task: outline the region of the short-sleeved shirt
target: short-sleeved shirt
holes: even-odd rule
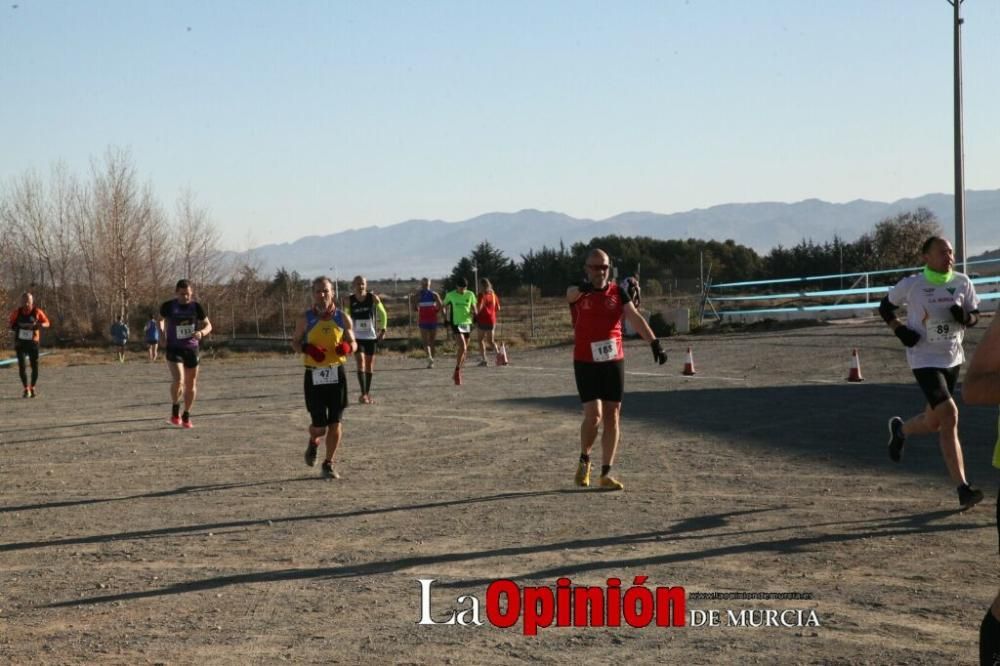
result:
[[[497,314],[500,309],[500,301],[495,292],[490,291],[483,294],[479,301],[480,307],[477,319],[477,323],[481,325],[495,325],[497,321]]]
[[[194,349],[199,349],[199,340],[194,337],[198,322],[207,319],[206,314],[199,303],[192,301],[186,305],[181,305],[177,299],[173,299],[162,304],[160,314],[165,323],[166,347],[173,350]]]
[[[155,343],[159,341],[160,333],[160,329],[158,323],[155,321],[151,321],[146,325],[145,332],[145,338],[147,342]]]
[[[458,326],[471,325],[473,321],[473,316],[477,302],[476,295],[471,291],[466,289],[464,293],[460,293],[456,290],[447,293],[443,302],[444,307],[452,305],[452,324]]]
[[[956,321],[949,310],[954,305],[961,305],[966,312],[978,309],[980,301],[970,280],[966,275],[955,272],[950,280],[941,286],[933,284],[921,273],[905,277],[888,292],[888,300],[894,305],[907,307],[906,326],[920,334],[920,339],[915,346],[906,349],[908,363],[912,369],[925,368],[951,368],[964,362],[965,358],[962,344],[964,339],[965,327]]]
[[[621,321],[625,306],[630,300],[629,294],[614,283],[609,283],[604,290],[596,290],[584,293],[577,301],[571,304],[571,312],[574,325],[574,361],[596,363],[620,360],[624,358],[622,341],[622,326]]]
[[[422,289],[418,295],[418,320],[419,324],[436,324],[438,315],[440,308],[438,305],[435,292],[429,289]]]
[[[9,326],[15,333],[15,346],[26,343],[38,343],[40,340],[40,331],[34,327],[36,324],[40,326],[50,324],[49,320],[43,311],[37,307],[33,307],[27,311],[21,306],[10,313],[9,320]]]

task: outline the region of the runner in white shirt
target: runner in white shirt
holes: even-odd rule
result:
[[[353,292],[349,297],[349,309],[354,328],[354,333],[357,343],[357,375],[361,392],[359,400],[362,404],[374,404],[370,393],[374,370],[374,365],[377,343],[384,339],[387,323],[387,313],[379,297],[373,293],[367,291],[367,282],[365,276],[357,275],[352,282]]]
[[[895,463],[901,460],[905,438],[915,435],[938,433],[941,450],[952,481],[956,483],[961,508],[966,509],[983,500],[983,493],[967,484],[961,446],[958,435],[958,409],[953,396],[961,365],[965,359],[962,345],[965,329],[978,323],[979,301],[972,283],[966,275],[952,271],[954,262],[952,246],[945,238],[931,237],[921,247],[926,264],[923,272],[906,277],[897,284],[880,303],[879,312],[896,336],[907,348],[907,361],[928,402],[925,411],[905,421],[896,415],[889,420],[889,456]],[[905,325],[896,317],[897,308],[907,306],[907,317]]]

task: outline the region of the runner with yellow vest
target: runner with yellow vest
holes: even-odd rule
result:
[[[291,343],[294,352],[303,354],[305,403],[311,418],[308,443],[305,453],[305,464],[315,466],[320,441],[325,438],[326,451],[322,467],[322,476],[326,479],[337,479],[340,475],[333,469],[333,460],[342,438],[341,417],[347,402],[347,386],[344,363],[357,348],[349,315],[335,306],[332,280],[322,275],[312,282],[314,305],[298,319]]]

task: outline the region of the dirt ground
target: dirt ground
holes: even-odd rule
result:
[[[38,399],[22,401],[15,367],[0,370],[0,663],[261,664],[281,663],[406,664],[651,663],[975,664],[979,623],[997,588],[996,473],[989,465],[996,429],[996,409],[962,407],[961,427],[969,477],[988,494],[983,505],[961,514],[934,438],[910,439],[902,464],[891,464],[885,452],[887,416],[915,414],[923,404],[896,339],[871,321],[785,331],[669,339],[669,364],[656,368],[645,344],[629,342],[622,443],[616,469],[627,489],[617,494],[573,487],[580,419],[568,347],[513,352],[509,368],[467,368],[465,386],[454,387],[447,358],[428,371],[421,361],[397,355],[378,358],[373,391],[379,404],[347,409],[339,481],[326,482],[302,461],[308,419],[301,396],[302,372],[295,357],[206,359],[191,431],[168,426],[167,369],[132,356],[126,364],[70,365],[44,358]],[[554,588],[562,575],[577,585],[599,585],[616,576],[626,587],[643,574],[651,586],[683,586],[688,592],[804,592],[811,600],[687,600],[690,609],[814,609],[820,627],[551,627],[526,637],[519,626],[421,626],[420,578],[435,579],[432,616],[441,621],[500,578]],[[851,347],[859,348],[866,383],[846,384]],[[698,376],[682,378],[683,350],[693,345]],[[353,369],[348,375],[352,400],[358,396]]]

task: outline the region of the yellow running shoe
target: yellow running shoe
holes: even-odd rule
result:
[[[590,485],[591,463],[580,461],[575,477],[575,485],[583,487],[587,487]]]
[[[624,484],[610,476],[601,476],[600,478],[599,485],[602,489],[609,490],[624,490]]]

